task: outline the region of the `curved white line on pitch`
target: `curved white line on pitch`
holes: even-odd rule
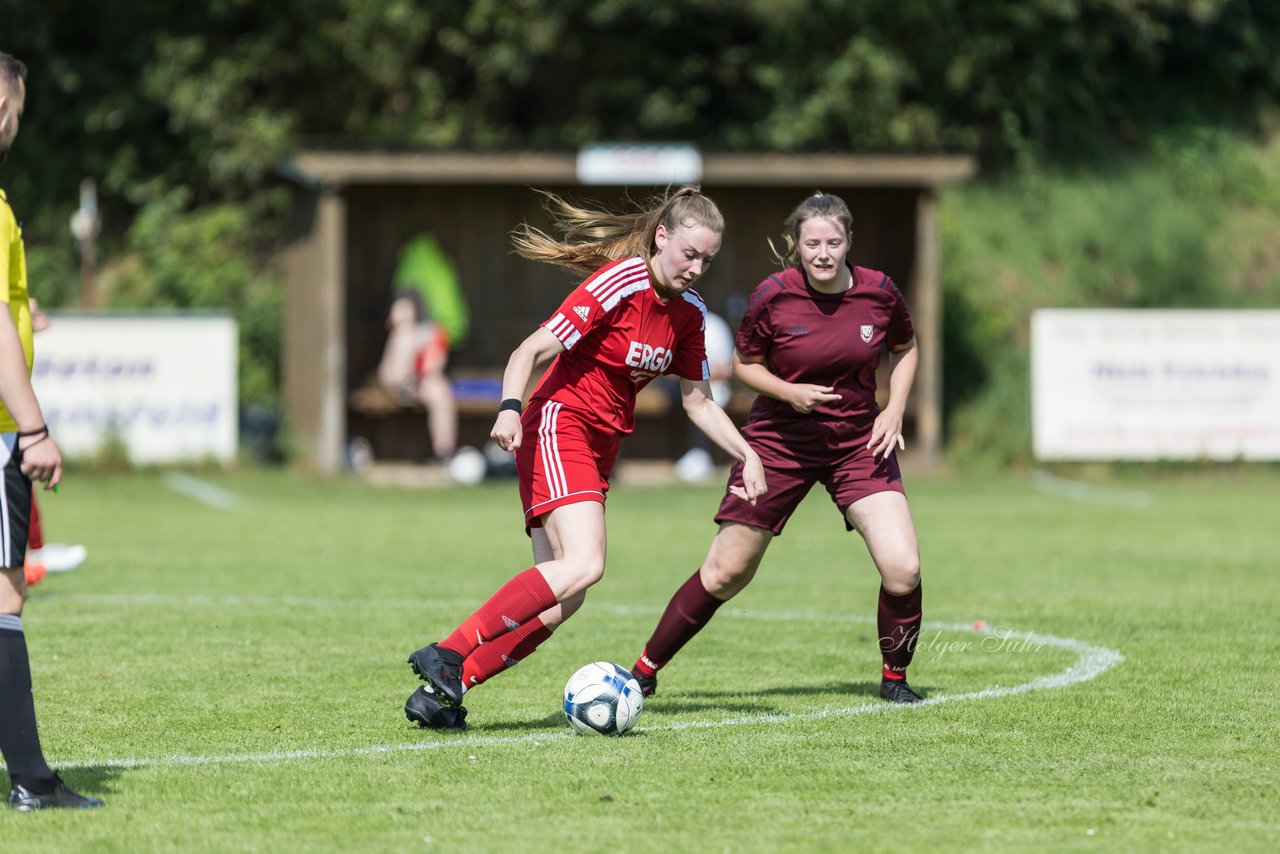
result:
[[[1152,505],[1153,501],[1150,493],[1142,490],[1130,490],[1116,487],[1097,485],[1057,477],[1048,472],[1036,470],[1031,473],[1032,487],[1041,492],[1076,502],[1107,507],[1118,507],[1135,510],[1148,510]]]
[[[228,511],[236,509],[241,504],[241,498],[236,494],[203,480],[182,472],[169,472],[164,477],[164,483],[171,489],[209,506]]]
[[[763,713],[722,719],[637,727],[636,733],[680,731],[735,726],[784,723],[880,713],[911,713],[920,708],[963,701],[991,699],[1068,686],[1095,679],[1125,659],[1118,651],[1088,644],[1078,640],[1028,632],[1002,632],[997,636],[1007,641],[1037,643],[1075,653],[1078,659],[1063,671],[1013,686],[994,686],[977,691],[946,695],[933,695],[913,706],[895,705],[883,702],[798,713]],[[54,763],[63,768],[124,768],[264,764],[300,760],[319,760],[510,744],[538,743],[579,737],[567,728],[559,731],[521,736],[458,736],[412,744],[326,750],[300,750],[217,756],[176,755],[151,759],[123,759]],[[773,619],[797,619],[803,615],[795,612],[772,615],[739,611],[727,613],[737,617]],[[944,631],[976,632],[969,624],[925,622],[923,627]],[[984,636],[995,637],[991,631],[978,631]]]

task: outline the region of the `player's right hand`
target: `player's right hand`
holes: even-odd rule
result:
[[[52,437],[47,435],[23,447],[21,437],[19,437],[19,447],[22,453],[21,471],[34,482],[44,483],[47,490],[57,486],[61,479],[63,471],[63,463],[60,450]]]
[[[743,487],[731,485],[730,492],[738,497],[755,505],[758,498],[766,494],[767,490],[764,469],[759,457],[753,454],[744,462],[742,471]]]
[[[841,400],[841,395],[834,393],[834,387],[802,383],[798,383],[791,386],[791,393],[787,401],[796,411],[806,414],[810,413],[819,405],[825,403],[833,403]]]
[[[499,413],[490,434],[491,438],[504,450],[513,452],[520,446],[522,437],[522,430],[519,413],[512,410],[505,410]]]

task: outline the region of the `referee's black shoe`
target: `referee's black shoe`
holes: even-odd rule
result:
[[[461,678],[463,655],[433,643],[415,652],[407,660],[416,674],[430,685],[441,703],[446,706],[456,707],[461,705],[464,688]]]
[[[452,707],[444,706],[430,687],[425,685],[418,688],[408,699],[405,705],[405,714],[408,719],[418,724],[419,728],[463,730],[468,729],[465,720],[468,711],[462,706]]]
[[[890,702],[898,704],[913,704],[923,702],[923,698],[918,695],[907,683],[905,679],[901,680],[882,679],[880,690],[881,698]]]
[[[84,809],[102,807],[105,803],[97,798],[83,796],[70,789],[61,778],[55,775],[53,788],[47,792],[37,792],[17,784],[13,785],[8,796],[8,804],[12,809],[25,812],[43,809],[57,808]]]

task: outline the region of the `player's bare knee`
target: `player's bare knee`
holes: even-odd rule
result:
[[[583,592],[601,580],[604,573],[604,558],[596,558],[573,560],[571,572],[575,580],[573,587],[576,592]]]
[[[919,586],[921,577],[920,562],[918,557],[901,559],[883,573],[883,585],[886,591],[893,595],[904,595],[913,591]]]
[[[749,581],[754,573],[754,566],[735,562],[708,560],[701,568],[700,575],[704,588],[711,593],[722,598],[736,593]]]

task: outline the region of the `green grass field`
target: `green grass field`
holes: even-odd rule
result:
[[[418,683],[403,660],[412,649],[439,637],[529,560],[513,482],[471,489],[412,492],[266,472],[211,476],[207,482],[240,498],[229,509],[198,502],[160,475],[107,478],[75,473],[44,505],[50,538],[88,543],[89,563],[32,591],[25,616],[45,752],[75,788],[108,801],[104,811],[0,815],[5,851],[255,850],[629,851],[1172,850],[1271,850],[1280,834],[1280,760],[1277,731],[1280,475],[1265,471],[1120,479],[1087,487],[1013,479],[916,479],[908,484],[923,548],[926,623],[911,679],[933,702],[913,709],[881,703],[873,617],[878,580],[857,534],[846,534],[822,492],[814,492],[769,554],[757,580],[666,670],[633,735],[608,739],[571,735],[558,709],[564,680],[582,663],[606,658],[629,666],[670,595],[702,559],[718,488],[618,488],[609,501],[610,567],[580,613],[531,659],[468,696],[470,733],[420,732],[403,718],[403,701]]]

